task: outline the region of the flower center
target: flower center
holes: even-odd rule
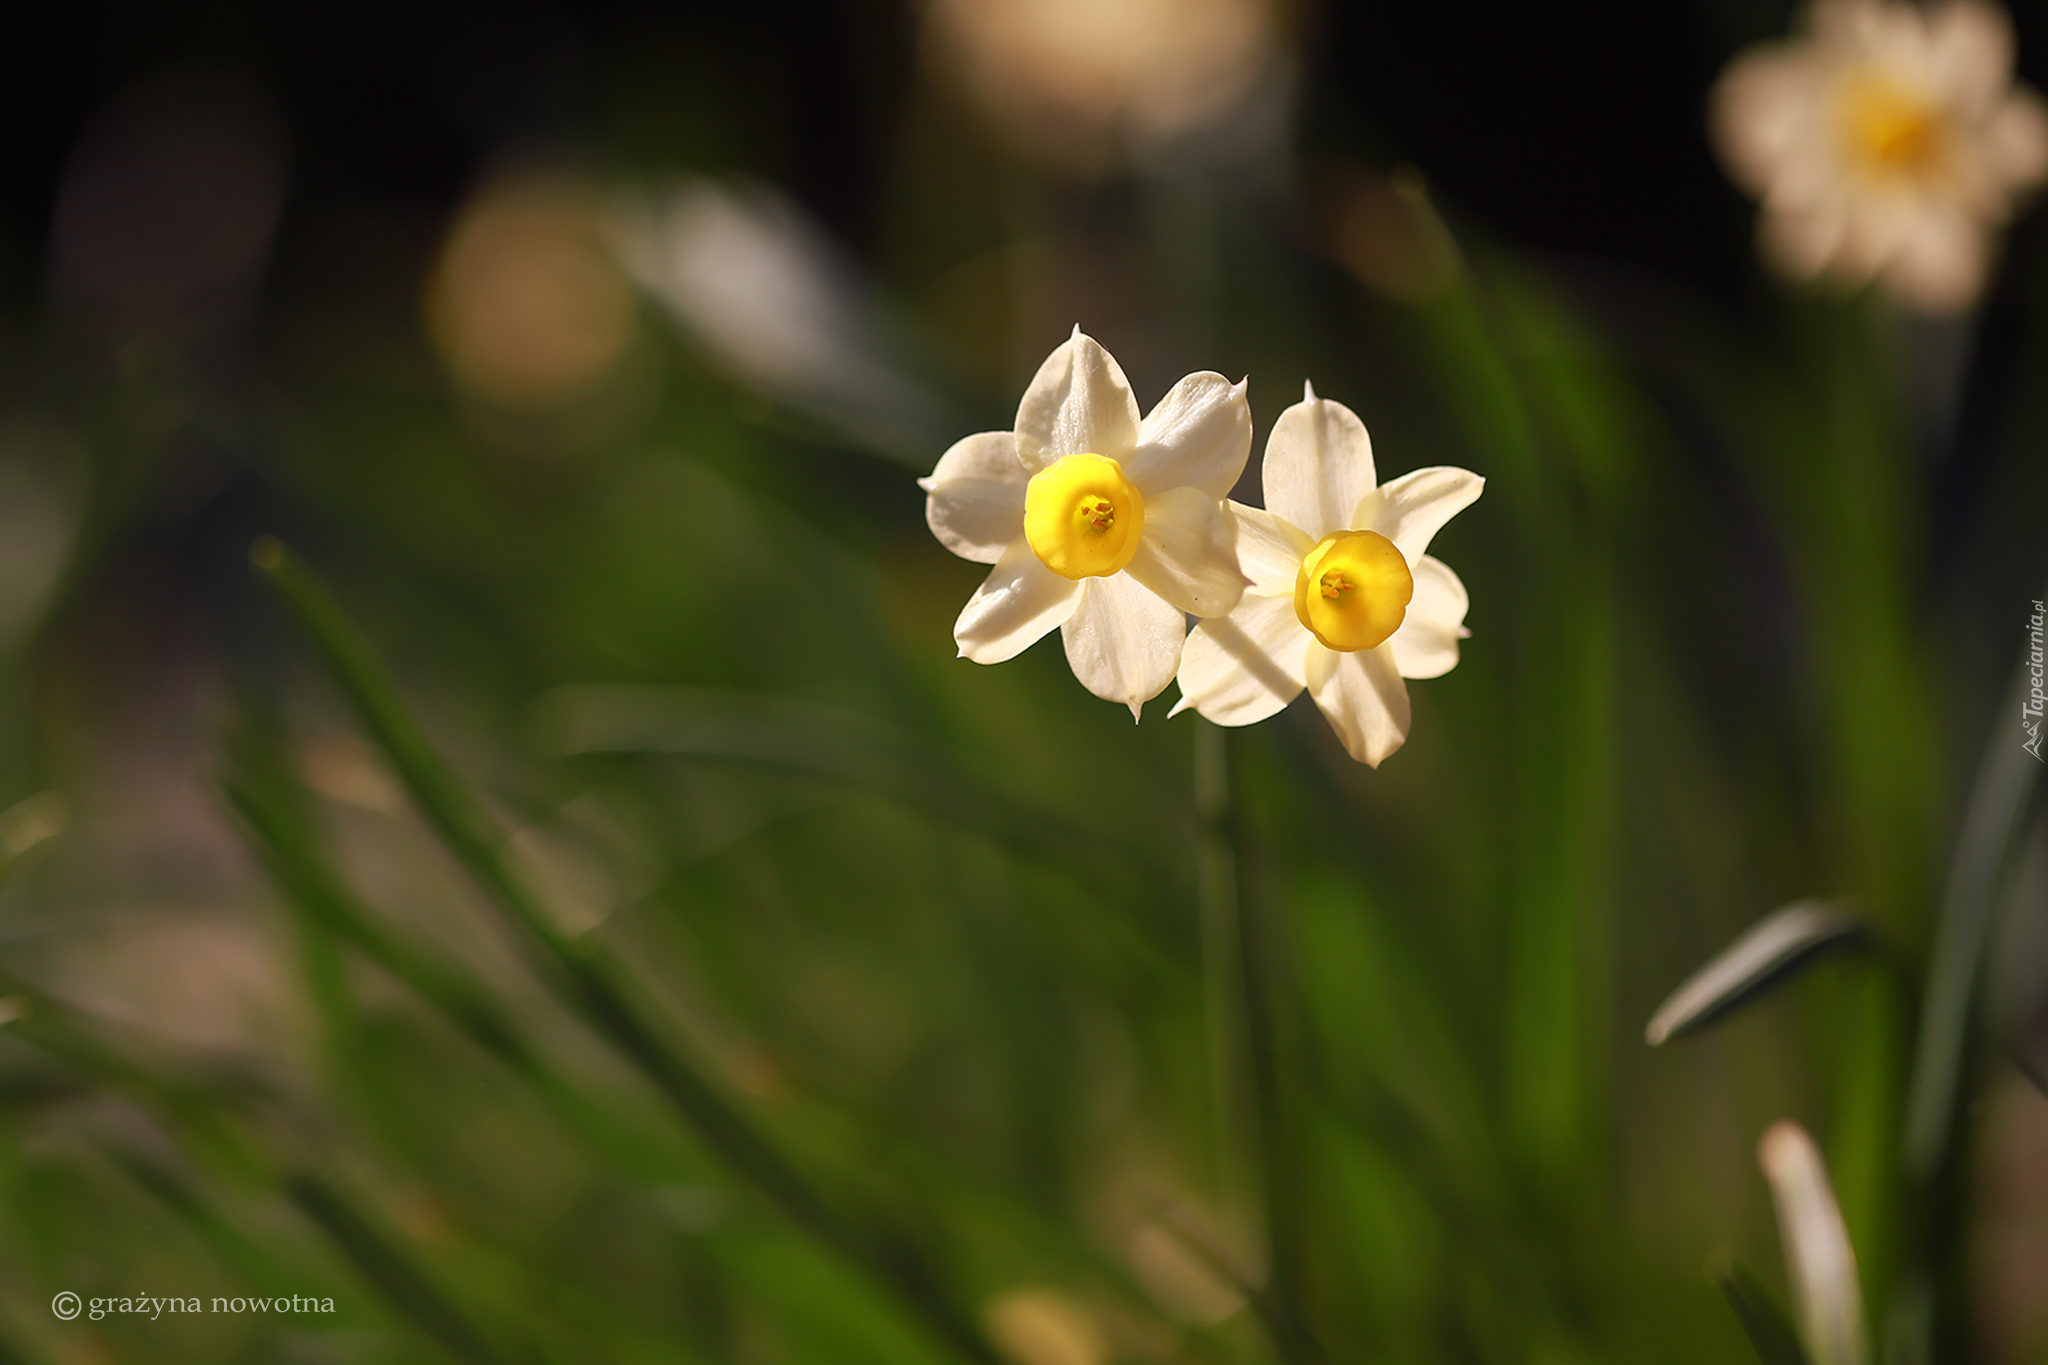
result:
[[[1135,554],[1144,520],[1144,501],[1139,491],[1124,478],[1118,461],[1092,452],[1065,456],[1033,476],[1026,488],[1024,530],[1030,546],[1049,570],[1069,579],[1111,575],[1121,571]]]
[[[1881,176],[1899,177],[1926,173],[1944,156],[1946,139],[1938,110],[1920,94],[1883,75],[1866,72],[1851,76],[1841,89],[1836,110],[1839,125],[1857,169]]]
[[[1339,531],[1323,537],[1301,562],[1293,601],[1297,618],[1324,646],[1342,653],[1373,649],[1392,636],[1402,623],[1415,588],[1412,574],[1401,551],[1387,538],[1373,531]]]

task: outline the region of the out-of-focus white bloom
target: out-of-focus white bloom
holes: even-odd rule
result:
[[[560,173],[525,173],[486,184],[463,210],[450,233],[428,291],[426,309],[431,334],[455,381],[468,391],[505,408],[524,410],[552,407],[585,392],[612,369],[631,341],[634,323],[633,291],[605,243],[597,193],[585,181]]]
[[[1807,35],[1754,48],[1733,60],[1712,94],[1712,124],[1718,148],[1731,177],[1762,200],[1761,243],[1766,258],[1795,278],[1827,275],[1855,284],[1875,278],[1900,301],[1925,312],[1954,312],[1970,305],[1983,288],[1997,230],[2009,217],[2016,201],[2048,174],[2048,114],[2037,94],[2013,81],[2013,37],[2006,15],[1983,0],[1948,0],[1929,8],[1883,0],[1816,0]]]
[[[1223,124],[1278,67],[1270,0],[927,0],[934,59],[996,115],[1016,138],[1042,155],[1070,164],[1100,161],[1113,146],[1141,152]]]
[[[797,206],[768,186],[730,187],[696,179],[668,193],[625,196],[612,207],[611,231],[618,252],[630,273],[738,378],[774,396],[808,408],[885,450],[929,449],[933,431],[941,432],[938,402],[887,358],[892,349],[880,305],[856,268]]]
[[[1075,676],[1097,696],[1129,705],[1133,716],[1175,676],[1186,632],[1185,614],[1221,616],[1236,606],[1246,586],[1234,552],[1234,524],[1222,505],[1248,459],[1252,425],[1243,387],[1207,371],[1182,378],[1142,421],[1125,377],[1112,356],[1079,329],[1046,359],[1020,402],[1015,431],[969,435],[946,452],[922,486],[928,494],[927,521],[937,538],[957,556],[995,566],[959,616],[954,633],[962,656],[984,664],[1008,660],[1058,626]]]
[[[1793,1294],[1795,1311],[1808,1357],[1817,1365],[1867,1365],[1870,1359],[1855,1256],[1822,1157],[1809,1135],[1799,1124],[1783,1119],[1766,1130],[1759,1145],[1759,1162],[1772,1191]]]
[[[1178,678],[1183,695],[1173,712],[1192,707],[1218,725],[1247,725],[1277,713],[1306,687],[1353,758],[1375,767],[1404,743],[1411,717],[1404,679],[1439,677],[1456,665],[1468,599],[1461,581],[1446,565],[1424,553],[1437,530],[1481,494],[1484,480],[1464,469],[1431,466],[1378,485],[1368,434],[1358,417],[1342,404],[1320,399],[1305,385],[1305,399],[1282,414],[1269,437],[1262,470],[1266,510],[1230,502],[1241,565],[1251,582],[1239,606],[1224,619],[1201,622],[1188,639]]]

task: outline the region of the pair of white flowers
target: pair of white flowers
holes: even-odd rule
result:
[[[1425,552],[1436,530],[1480,495],[1484,480],[1462,468],[1428,467],[1379,485],[1366,428],[1348,408],[1312,394],[1280,415],[1269,438],[1263,462],[1264,510],[1227,499],[1249,457],[1253,429],[1244,386],[1207,371],[1182,378],[1142,421],[1125,377],[1110,354],[1079,330],[1047,358],[1021,399],[1014,431],[976,434],[953,445],[926,480],[928,524],[953,554],[994,566],[954,626],[961,656],[986,664],[1011,659],[1057,626],[1076,677],[1097,696],[1129,705],[1134,717],[1177,676],[1185,707],[1223,725],[1248,725],[1276,713],[1306,688],[1354,759],[1375,766],[1403,744],[1411,721],[1405,679],[1438,677],[1456,665],[1468,597],[1455,573]]]
[[[1733,179],[1761,199],[1760,243],[1765,257],[1793,277],[1829,276],[1851,284],[1872,280],[1908,306],[1931,313],[1958,311],[1976,300],[1986,279],[1999,229],[2048,172],[2048,111],[2034,92],[2013,80],[2014,44],[2010,20],[1985,0],[1945,0],[1925,6],[1888,0],[1814,0],[1804,36],[1753,48],[1733,61],[1713,92],[1713,127],[1719,151]]]

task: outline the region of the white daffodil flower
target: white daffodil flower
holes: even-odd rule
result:
[[[976,434],[954,444],[920,485],[928,494],[927,521],[936,537],[957,556],[995,566],[955,622],[960,655],[981,663],[1005,662],[1058,626],[1075,676],[1097,696],[1129,705],[1134,718],[1177,672],[1186,630],[1185,615],[1221,616],[1237,605],[1247,583],[1234,554],[1235,524],[1222,505],[1250,455],[1251,423],[1243,385],[1206,371],[1182,378],[1142,421],[1125,377],[1112,356],[1079,329],[1042,364],[1020,403],[1014,431]]]
[[[1281,414],[1269,438],[1263,461],[1264,511],[1231,502],[1241,565],[1251,581],[1240,605],[1224,619],[1200,622],[1187,642],[1178,677],[1182,695],[1173,712],[1191,707],[1218,725],[1249,725],[1277,713],[1306,687],[1353,758],[1374,767],[1400,747],[1410,726],[1410,709],[1404,678],[1439,677],[1456,665],[1468,600],[1464,586],[1448,567],[1424,553],[1437,530],[1480,495],[1485,480],[1463,469],[1432,466],[1378,485],[1368,433],[1359,418],[1344,405],[1319,398],[1305,384],[1305,399]]]
[[[2014,46],[2010,21],[1984,0],[1950,0],[1928,7],[1885,0],[1816,0],[1807,35],[1754,48],[1733,60],[1713,91],[1712,120],[1717,146],[1733,180],[1762,199],[1760,242],[1766,259],[1796,279],[1826,274],[1852,284],[1874,279],[1903,303],[1932,314],[1964,309],[1981,293],[1997,234],[2018,200],[2048,173],[2048,114],[2037,94],[2013,81]]]

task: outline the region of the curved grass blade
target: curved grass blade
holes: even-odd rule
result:
[[[258,1244],[213,1206],[195,1184],[157,1155],[148,1154],[137,1144],[110,1141],[101,1145],[110,1161],[194,1230],[220,1260],[262,1294],[286,1299],[308,1287],[307,1268],[281,1260],[275,1249]]]
[[[568,939],[500,854],[501,836],[468,788],[417,728],[377,663],[312,574],[274,539],[264,538],[252,549],[252,562],[280,591],[427,823],[492,904],[512,923],[534,971],[557,997],[647,1078],[733,1170],[767,1195],[790,1219],[887,1293],[935,1338],[965,1359],[997,1365],[1001,1359],[969,1316],[955,1308],[927,1260],[894,1230],[865,1227],[825,1199],[795,1165],[674,1046],[639,1005],[598,944]]]
[[[1988,752],[1979,767],[1948,880],[1925,995],[1908,1104],[1904,1154],[1909,1172],[1924,1180],[1936,1174],[1946,1152],[1958,1099],[1958,1084],[1982,953],[1997,887],[2043,765],[2004,725],[1995,725]],[[2024,655],[2009,688],[2003,716],[2024,715],[2034,681]]]
[[[1789,904],[1761,920],[1679,986],[1658,1008],[1644,1032],[1651,1047],[1710,1025],[1792,978],[1829,952],[1864,948],[1872,941],[1868,926],[1840,906],[1818,900]]]
[[[1761,1365],[1810,1365],[1795,1329],[1782,1308],[1747,1268],[1731,1256],[1718,1258],[1708,1271],[1724,1294],[1757,1355]]]
[[[314,1177],[301,1174],[287,1181],[287,1191],[295,1205],[328,1235],[358,1270],[402,1316],[409,1319],[460,1359],[490,1365],[505,1359],[423,1273],[341,1195]],[[534,1359],[523,1352],[519,1359]]]
[[[274,791],[275,776],[244,771],[231,772],[223,781],[223,792],[250,843],[288,905],[324,933],[356,950],[402,983],[483,1051],[526,1081],[563,1122],[620,1170],[645,1170],[648,1161],[581,1091],[563,1077],[484,987],[464,971],[389,934],[351,892],[329,862],[304,814]]]
[[[192,1058],[163,1056],[156,1042],[130,1027],[97,1016],[52,996],[0,967],[0,998],[7,1000],[7,1030],[98,1088],[126,1097],[154,1113],[187,1152],[211,1170],[232,1173],[237,1179],[265,1181],[271,1177],[272,1164],[244,1123],[251,1113],[273,1106],[279,1095],[260,1078],[227,1066],[194,1065]]]
[[[1803,1341],[1813,1365],[1870,1365],[1856,1260],[1822,1157],[1807,1132],[1795,1122],[1780,1120],[1765,1132],[1759,1144],[1759,1163],[1771,1187]]]

